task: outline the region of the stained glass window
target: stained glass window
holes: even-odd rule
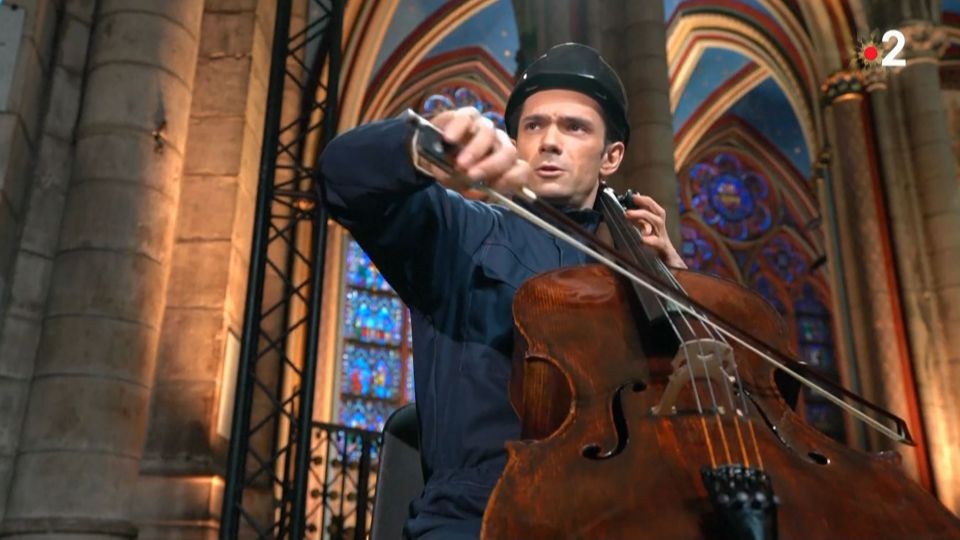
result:
[[[380,401],[351,398],[344,398],[341,403],[339,421],[344,425],[355,428],[377,430],[381,429],[384,423],[391,413],[397,406],[386,402]]]
[[[761,237],[770,230],[773,224],[776,200],[768,182],[763,176],[752,171],[745,169],[737,157],[728,153],[719,153],[712,160],[699,163],[691,167],[688,177],[689,206],[703,221],[729,240],[736,241],[749,241]]]
[[[813,285],[808,282],[803,284],[794,304],[798,346],[802,359],[823,375],[836,381],[840,380],[838,369],[833,357],[833,342],[828,309],[820,299]],[[822,428],[827,433],[841,440],[845,439],[845,428],[842,411],[833,404],[805,388],[805,411],[808,421],[819,427],[818,423],[830,423],[829,428]]]
[[[342,331],[339,398],[337,406],[338,421],[347,426],[379,431],[391,412],[403,404],[413,400],[412,352],[409,328],[409,312],[358,244],[350,238],[346,249],[345,298]]]
[[[404,305],[396,296],[389,296],[377,294],[362,290],[352,289],[347,292],[347,309],[344,321],[344,335],[352,339],[363,342],[381,345],[399,345],[402,339]]]
[[[391,289],[383,277],[357,243],[352,241],[348,243],[346,259],[347,261],[347,267],[346,272],[348,285],[352,287],[381,291],[390,291]]]
[[[490,102],[479,97],[475,91],[466,87],[441,88],[438,92],[427,97],[422,106],[422,111],[425,115],[430,116],[445,111],[463,107],[474,107],[484,116],[492,120],[498,128],[505,129],[505,124],[503,116]]]
[[[721,255],[714,238],[704,231],[702,226],[689,217],[685,217],[681,222],[680,227],[681,237],[680,254],[690,269],[726,277],[732,279],[736,279],[736,275]]]
[[[413,375],[414,371],[413,366],[413,357],[412,353],[413,349],[412,344],[412,336],[408,331],[407,338],[407,355],[404,361],[406,368],[404,386],[406,394],[410,400],[413,400],[415,395],[414,390],[414,379]]]
[[[349,343],[345,346],[342,358],[342,384],[341,391],[346,394],[384,399],[396,399],[402,397],[401,381],[403,377],[402,372],[403,365],[400,361],[398,350],[382,348],[372,348]]]
[[[770,268],[774,270],[780,279],[790,285],[794,283],[798,277],[804,275],[807,269],[806,258],[785,235],[778,235],[770,240],[762,249],[762,254]]]

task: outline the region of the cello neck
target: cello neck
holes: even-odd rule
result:
[[[626,219],[624,208],[610,189],[602,185],[598,193],[600,208],[611,235],[614,246],[626,258],[647,270],[662,283],[676,290],[680,290],[668,268],[660,260],[653,248],[643,243],[640,232]],[[636,285],[632,284],[647,321],[652,324],[664,320],[671,311],[657,295]],[[626,196],[628,201],[632,193],[628,191]]]

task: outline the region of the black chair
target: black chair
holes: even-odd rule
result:
[[[371,540],[401,540],[404,523],[408,516],[408,508],[411,501],[422,493],[424,483],[424,477],[419,450],[419,428],[415,404],[410,403],[393,412],[384,424],[383,437],[372,521]]]

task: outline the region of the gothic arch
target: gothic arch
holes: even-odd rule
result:
[[[721,96],[711,96],[706,110],[699,111],[697,124],[710,126],[699,114],[705,113],[713,118],[719,117],[733,98],[725,96],[730,91],[735,96],[748,91],[768,75],[773,78],[786,96],[800,125],[807,148],[814,152],[822,138],[822,121],[818,104],[818,83],[809,40],[802,37],[793,37],[795,30],[786,31],[768,16],[756,10],[742,10],[745,14],[734,13],[726,1],[716,2],[683,2],[673,16],[668,29],[668,65],[671,84],[671,104],[675,107],[686,88],[689,78],[705,51],[711,48],[720,48],[738,52],[757,66],[747,81],[732,81]],[[705,128],[690,130],[676,141],[675,162],[682,162]]]
[[[454,31],[459,25],[484,8],[494,3],[496,0],[451,0],[416,29],[394,52],[368,85],[360,118],[361,122],[383,117],[386,113],[389,101],[402,87],[410,75],[430,51],[445,37]]]

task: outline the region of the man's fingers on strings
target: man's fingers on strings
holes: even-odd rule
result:
[[[626,212],[626,215],[629,220],[639,227],[643,235],[659,235],[659,233],[664,227],[664,218],[649,210],[641,209],[631,209]]]

